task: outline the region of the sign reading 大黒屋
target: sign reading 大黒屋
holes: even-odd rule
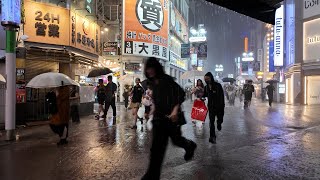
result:
[[[168,48],[169,20],[169,0],[123,0],[123,46],[122,50],[124,55],[130,55],[145,56],[149,57],[151,56],[162,59],[168,60],[169,56]]]

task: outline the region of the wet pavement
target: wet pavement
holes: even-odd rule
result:
[[[183,134],[197,143],[198,147],[194,159],[188,163],[183,160],[184,151],[169,144],[163,168],[162,179],[286,179],[320,179],[320,115],[319,106],[289,106],[277,104],[271,109],[264,103],[257,101],[253,103],[249,110],[245,110],[238,104],[233,107],[226,107],[226,114],[222,129],[217,135],[217,144],[213,145],[208,142],[209,126],[208,120],[203,126],[200,122],[195,126],[189,121],[191,105],[189,100],[184,106],[189,123],[183,127]],[[139,179],[144,173],[148,164],[148,159],[151,137],[151,133],[147,130],[146,123],[142,125],[138,124],[138,130],[131,130],[131,113],[124,110],[123,106],[118,106],[118,114],[115,126],[110,118],[105,124],[94,120],[93,116],[81,118],[81,124],[71,124],[69,144],[62,147],[57,147],[56,143],[58,139],[51,131],[48,126],[40,126],[19,130],[20,140],[9,144],[5,143],[0,144],[0,180],[38,180],[100,179],[106,180],[113,179]]]

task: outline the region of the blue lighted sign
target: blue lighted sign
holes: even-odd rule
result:
[[[2,0],[1,3],[2,15],[1,24],[5,26],[8,25],[10,25],[19,26],[21,22],[21,5],[20,0]]]

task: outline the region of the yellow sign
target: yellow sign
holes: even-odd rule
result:
[[[70,12],[71,16],[70,23],[70,46],[92,53],[97,54],[99,53],[100,37],[100,26],[79,15],[74,12]]]
[[[69,45],[69,22],[68,24],[70,18],[68,9],[63,8],[52,5],[44,4],[26,0],[24,3],[24,8],[26,13],[24,28],[24,34],[30,37],[26,41],[41,43],[61,45]]]

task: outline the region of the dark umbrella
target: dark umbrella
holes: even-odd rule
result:
[[[226,78],[228,77],[222,79],[223,82],[235,82],[237,80],[233,78]]]
[[[114,73],[108,68],[96,68],[92,70],[91,70],[88,75],[88,78],[98,77],[99,76],[106,75],[112,73]]]
[[[279,83],[279,81],[277,80],[269,80],[265,82],[271,84],[275,83]]]

